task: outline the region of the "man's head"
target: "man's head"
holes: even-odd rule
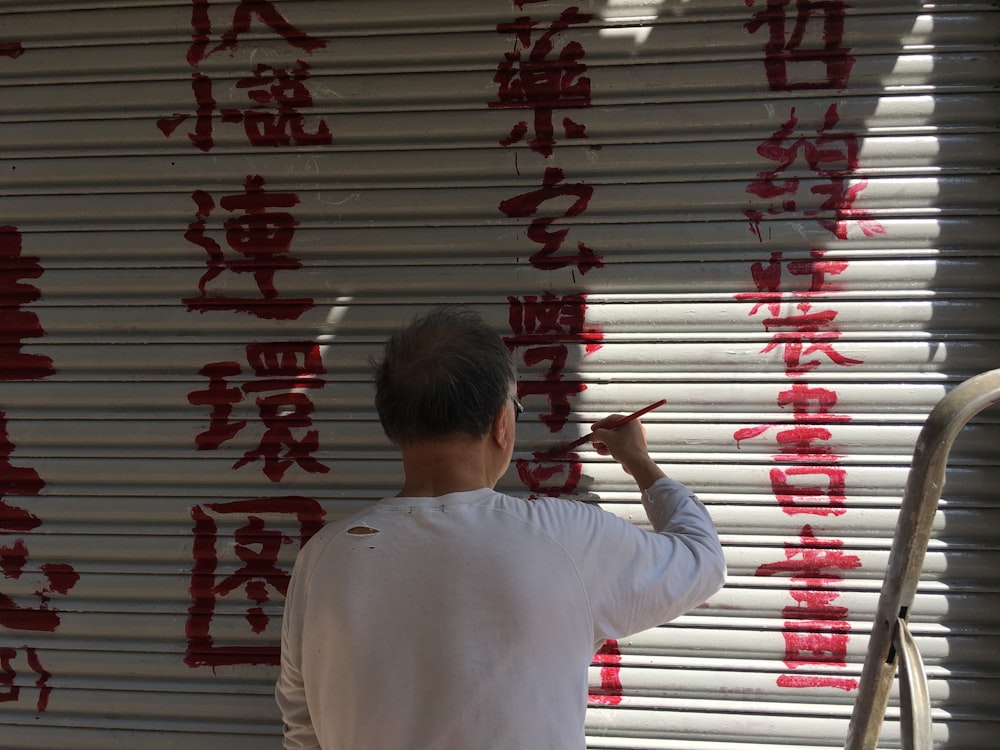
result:
[[[376,391],[375,404],[386,435],[399,446],[463,435],[478,438],[487,434],[498,412],[511,399],[516,380],[516,371],[511,354],[497,333],[472,312],[451,306],[437,308],[394,333],[387,342],[381,362],[374,362]]]

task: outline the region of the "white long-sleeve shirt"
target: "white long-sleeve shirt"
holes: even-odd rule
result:
[[[588,667],[598,646],[605,638],[618,638],[664,623],[698,605],[722,587],[726,567],[717,534],[707,510],[687,488],[671,479],[659,479],[642,497],[654,534],[589,504],[559,499],[522,500],[486,488],[433,498],[386,498],[358,515],[324,527],[300,552],[287,595],[276,697],[284,719],[286,750],[579,750],[583,749]]]

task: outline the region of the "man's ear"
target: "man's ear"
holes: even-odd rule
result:
[[[501,448],[506,449],[513,440],[513,431],[510,429],[506,402],[498,411],[494,418],[491,427],[491,437],[496,444]]]

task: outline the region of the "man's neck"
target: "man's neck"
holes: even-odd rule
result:
[[[494,486],[496,479],[492,475],[491,461],[486,440],[461,436],[438,441],[417,443],[406,446],[401,451],[406,481],[398,496],[405,497],[434,497],[456,492],[469,491]]]

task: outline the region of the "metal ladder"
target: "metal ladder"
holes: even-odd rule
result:
[[[900,703],[902,744],[903,750],[932,750],[932,740],[929,690],[921,657],[908,628],[908,614],[919,582],[934,517],[944,483],[947,460],[955,438],[971,418],[1000,399],[1000,368],[980,374],[964,382],[945,395],[931,412],[918,437],[901,507],[846,741],[845,750],[875,750],[887,706],[898,660],[900,675]]]

